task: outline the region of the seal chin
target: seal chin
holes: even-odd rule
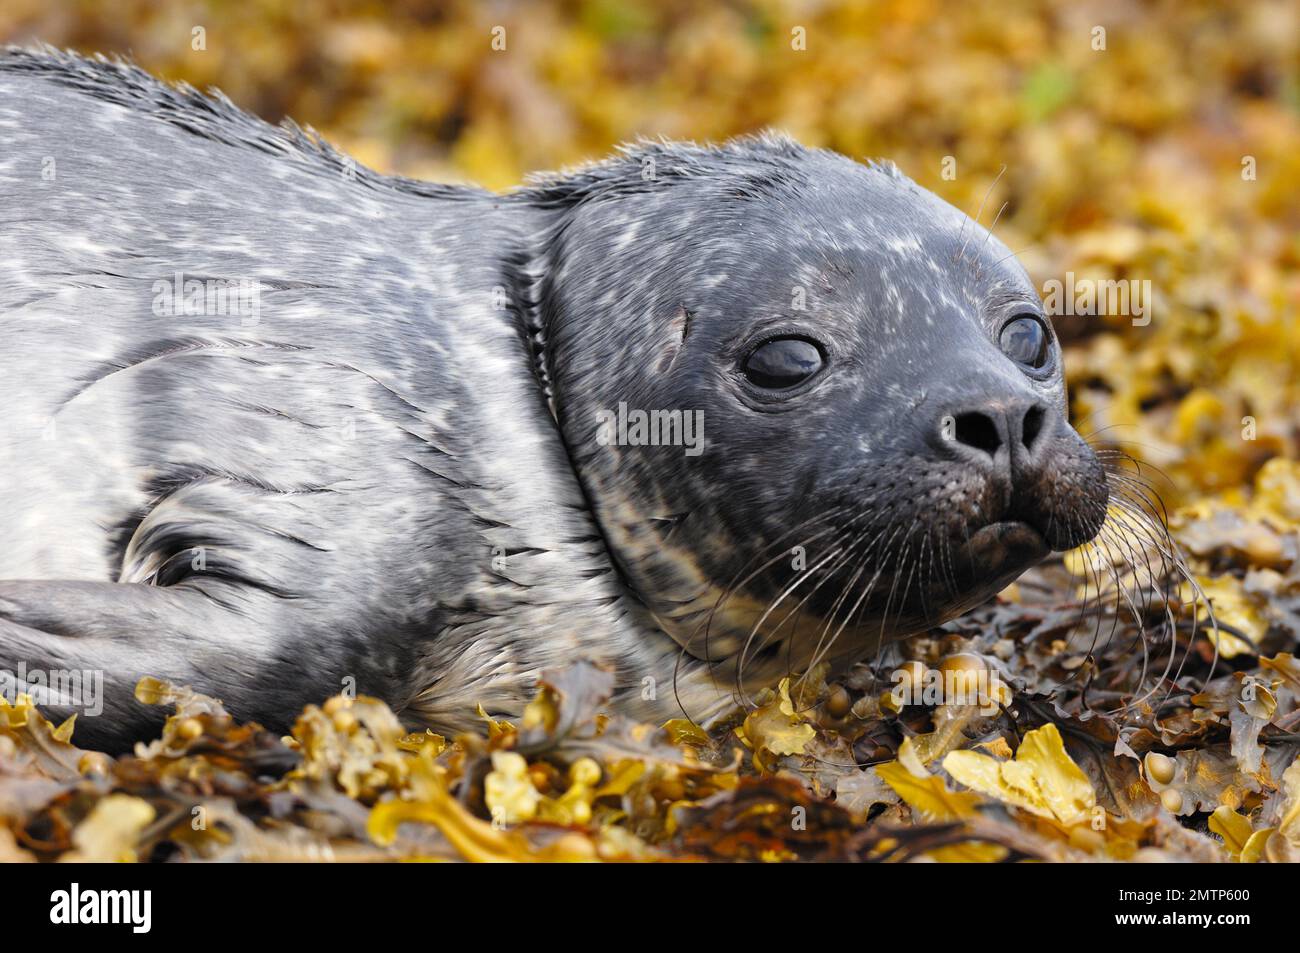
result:
[[[1028,523],[1015,520],[1006,520],[988,524],[973,533],[964,548],[968,577],[963,583],[962,612],[992,596],[1049,555],[1053,550],[1042,533]]]
[[[968,557],[977,569],[983,568],[986,573],[995,574],[1005,571],[1013,571],[1018,574],[1046,557],[1052,550],[1042,533],[1026,522],[1015,520],[996,522],[983,527],[974,533],[966,547]]]
[[[1028,523],[1017,520],[1001,520],[983,526],[953,550],[948,572],[934,572],[925,584],[917,586],[915,569],[911,566],[897,567],[876,584],[863,613],[864,631],[878,632],[883,622],[893,634],[913,633],[943,623],[964,613],[988,600],[1053,551],[1043,533]],[[838,590],[831,585],[832,594]]]
[[[964,558],[955,559],[956,589],[951,588],[951,581],[935,581],[925,602],[913,607],[922,626],[940,624],[965,612],[986,601],[1052,552],[1052,548],[1041,532],[1030,524],[1016,520],[1003,520],[986,525],[974,532],[959,551]]]

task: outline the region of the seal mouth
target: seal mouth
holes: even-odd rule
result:
[[[868,616],[878,612],[881,618],[896,612],[901,628],[938,624],[982,603],[1049,555],[1052,549],[1042,532],[1030,524],[1019,520],[1002,520],[987,524],[972,533],[954,553],[951,577],[937,570],[928,583],[917,587],[913,568],[897,568],[876,585],[874,597],[869,604]]]
[[[1022,573],[1048,556],[1052,551],[1042,532],[1030,524],[1019,520],[1004,520],[988,524],[971,534],[962,549],[964,560],[958,559],[956,567],[957,590],[950,589],[947,582],[936,582],[927,602],[918,607],[918,617],[927,624],[936,624],[960,614],[982,603],[1019,577]]]
[[[1052,552],[1052,548],[1040,530],[1025,522],[1017,520],[1006,520],[988,524],[972,534],[964,549],[966,559],[967,583],[973,590],[997,591],[1034,565],[1040,562]]]
[[[968,554],[977,565],[991,568],[1020,562],[1033,563],[1045,558],[1052,550],[1041,532],[1026,522],[1015,520],[1006,520],[988,524],[971,535],[966,547]]]

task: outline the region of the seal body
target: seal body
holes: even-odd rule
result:
[[[503,195],[375,175],[294,126],[271,128],[221,100],[159,83],[133,67],[49,51],[0,54],[0,403],[0,667],[27,673],[73,670],[102,675],[102,715],[78,719],[78,739],[111,747],[151,730],[153,714],[131,696],[140,675],[156,675],[221,697],[236,715],[284,728],[304,704],[349,689],[383,697],[411,722],[461,728],[479,702],[491,712],[519,713],[542,670],[582,656],[614,667],[620,705],[639,717],[710,716],[735,702],[732,682],[826,659],[842,666],[888,639],[963,611],[1047,553],[1091,538],[1105,509],[1105,487],[1095,460],[1064,422],[1060,374],[1028,375],[998,350],[998,327],[1013,313],[1039,310],[1032,287],[1001,243],[898,174],[770,137],[710,148],[658,144]],[[762,388],[745,377],[757,343],[775,338],[812,346],[825,368],[795,387]],[[697,446],[646,443],[608,429],[620,409],[703,420]],[[820,587],[792,614],[772,605],[802,578]],[[1021,426],[1036,414],[1039,450],[1026,449]],[[940,423],[976,419],[993,429],[958,425],[945,440]]]

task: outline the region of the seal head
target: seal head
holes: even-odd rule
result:
[[[550,247],[544,300],[545,364],[561,429],[589,501],[624,576],[661,625],[690,654],[707,659],[780,652],[782,665],[848,654],[953,617],[986,599],[1050,552],[1080,546],[1099,532],[1109,493],[1099,460],[1068,423],[1059,347],[1032,283],[1008,248],[968,218],[888,165],[864,164],[768,137],[709,150],[649,144],[568,181],[578,197]],[[684,439],[674,445],[652,426],[680,417]]]

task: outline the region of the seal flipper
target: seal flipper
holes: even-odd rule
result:
[[[119,751],[157,731],[167,713],[141,704],[134,699],[134,687],[142,676],[152,675],[177,684],[196,685],[230,703],[233,712],[254,708],[260,667],[266,664],[267,639],[251,634],[247,620],[199,589],[80,581],[4,581],[0,581],[0,668],[6,675],[5,695],[31,690],[34,696],[53,695],[41,709],[56,721],[76,712],[75,742],[80,746]],[[67,687],[75,686],[74,697],[66,697]]]

